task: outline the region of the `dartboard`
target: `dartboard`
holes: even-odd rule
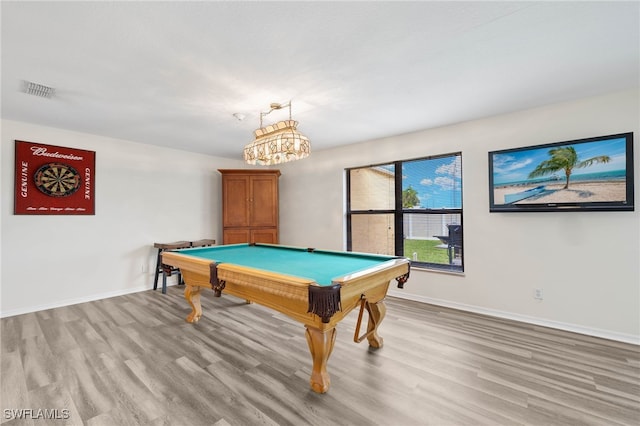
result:
[[[47,195],[55,197],[65,197],[71,195],[77,191],[80,186],[81,177],[75,169],[68,165],[60,163],[50,163],[42,166],[35,173],[34,178],[36,187],[42,192]]]

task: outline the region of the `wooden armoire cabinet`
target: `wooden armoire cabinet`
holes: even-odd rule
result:
[[[222,176],[222,208],[223,230],[223,244],[250,243],[268,243],[277,244],[279,240],[278,232],[279,218],[279,206],[278,181],[281,171],[272,169],[258,170],[228,169],[218,169]]]

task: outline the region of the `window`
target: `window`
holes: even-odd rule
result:
[[[400,161],[372,166],[347,169],[347,250],[352,251],[404,256],[410,259],[415,266],[463,272],[462,196],[461,153],[454,153],[440,156]]]

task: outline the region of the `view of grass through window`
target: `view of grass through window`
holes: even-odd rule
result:
[[[463,271],[462,203],[461,153],[397,162],[347,170],[348,197],[347,223],[348,233],[347,250],[403,256],[409,258],[415,266],[423,266],[456,271]]]

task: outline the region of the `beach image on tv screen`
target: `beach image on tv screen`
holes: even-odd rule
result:
[[[493,197],[495,205],[549,204],[599,202],[626,202],[626,141],[624,137],[596,141],[541,147],[497,153],[492,157],[493,173]]]

